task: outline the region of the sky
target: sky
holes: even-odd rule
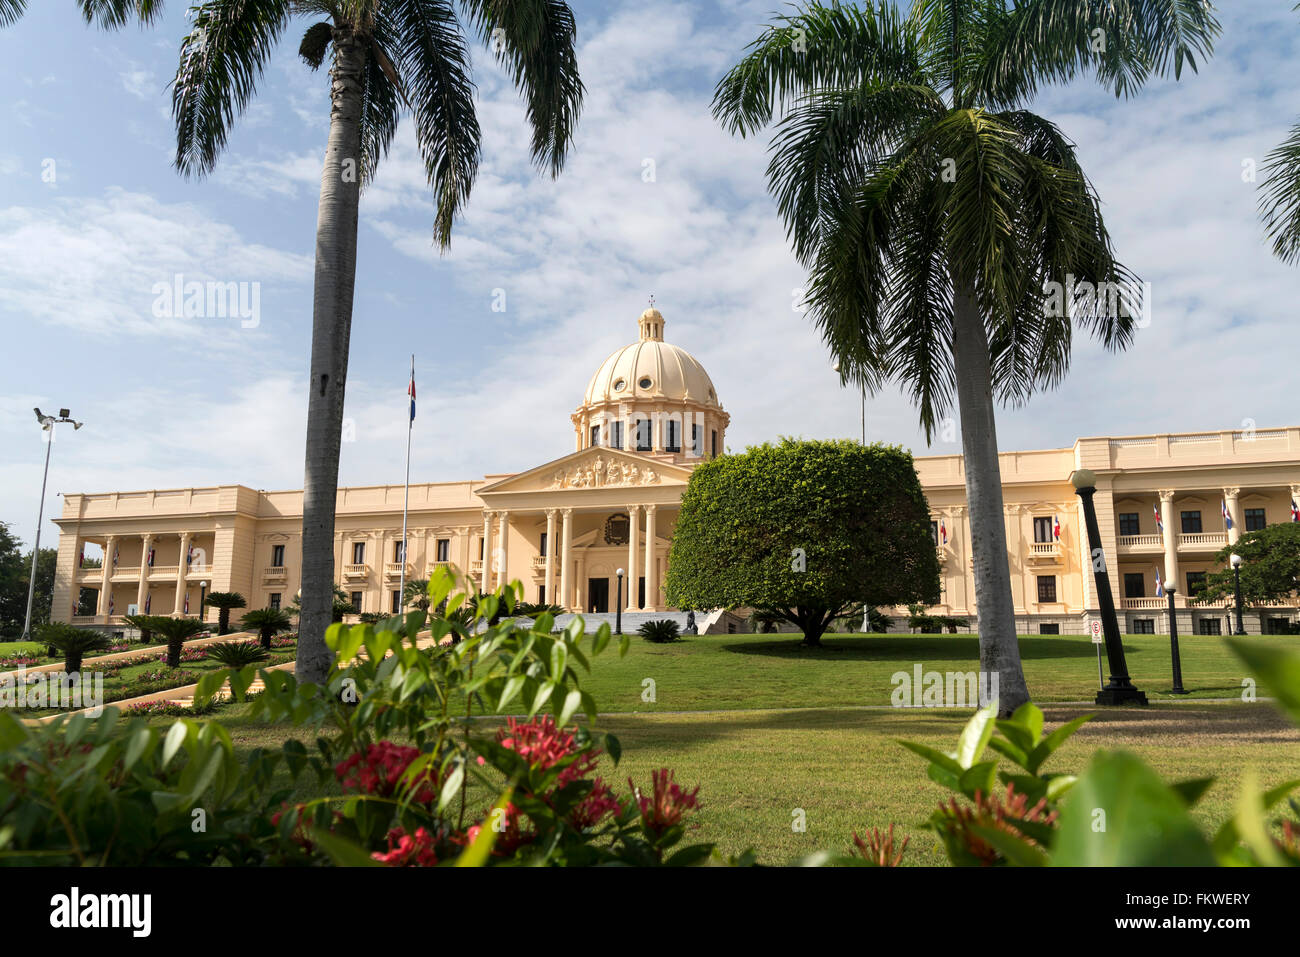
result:
[[[580,68],[587,92],[573,153],[558,180],[538,174],[530,162],[524,112],[511,83],[483,49],[474,58],[484,155],[470,201],[445,255],[434,246],[432,198],[406,121],[362,206],[340,483],[401,484],[404,472],[407,376],[414,352],[419,393],[411,481],[456,481],[531,468],[573,451],[571,414],[603,358],[637,337],[636,319],[653,293],[668,340],[700,358],[732,419],[726,442],[733,451],[781,436],[858,437],[861,397],[840,385],[820,336],[796,305],[804,281],[765,183],[767,137],[733,138],[710,115],[712,89],[780,5],[767,0],[678,3],[655,0],[576,0]],[[328,118],[327,73],[314,73],[295,55],[305,20],[290,27],[210,177],[187,180],[174,170],[169,84],[186,24],[183,2],[151,29],[106,33],[84,26],[72,0],[45,0],[0,35],[0,380],[0,516],[27,543],[35,530],[45,443],[31,410],[69,408],[85,428],[59,431],[52,453],[42,544],[55,544],[61,493],[239,484],[262,489],[301,488],[316,207]],[[1080,335],[1067,379],[1022,407],[998,410],[1002,450],[1067,447],[1079,436],[1297,425],[1293,323],[1300,274],[1273,258],[1263,240],[1251,172],[1300,115],[1300,20],[1291,0],[1240,0],[1219,11],[1224,30],[1209,64],[1121,101],[1088,79],[1044,91],[1032,106],[1071,136],[1097,190],[1120,258],[1151,285],[1151,320],[1128,351],[1115,356]],[[919,455],[959,452],[942,433],[928,446],[907,397],[893,387],[867,401],[867,439],[903,444]],[[158,294],[180,281],[236,283],[257,299],[256,316],[187,317]]]

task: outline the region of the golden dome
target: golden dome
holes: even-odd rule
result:
[[[608,402],[619,403],[643,400],[685,401],[715,407],[719,405],[713,383],[699,361],[685,350],[663,341],[664,318],[657,309],[648,308],[638,318],[639,340],[623,347],[606,358],[590,381],[583,400],[585,407]]]

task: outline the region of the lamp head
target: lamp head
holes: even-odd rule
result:
[[[617,576],[621,579],[624,575],[624,569],[620,567],[616,571]]]
[[[1081,490],[1085,488],[1095,488],[1096,484],[1096,473],[1089,469],[1076,469],[1070,473],[1070,481],[1076,490]]]
[[[1230,557],[1231,564],[1234,569],[1242,567],[1243,559],[1239,554],[1233,553]]]
[[[65,408],[59,410],[59,416],[65,419],[70,417],[70,410]]]
[[[1167,594],[1171,596],[1175,594],[1177,590],[1177,586],[1172,582],[1164,582],[1164,588]]]

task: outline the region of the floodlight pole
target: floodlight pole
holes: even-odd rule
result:
[[[45,416],[36,408],[37,420],[49,434],[44,465],[42,485],[29,579],[29,584],[22,640],[30,640],[32,615],[33,611],[35,582],[40,548],[41,527],[43,523],[43,507],[47,489],[48,471],[56,424],[63,423],[74,424],[74,430],[80,428],[82,423],[74,422],[70,417],[70,410],[60,408],[60,417]]]

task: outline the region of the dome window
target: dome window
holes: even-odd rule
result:
[[[643,377],[639,380],[638,384],[641,389],[648,389],[651,387],[652,383],[651,379],[648,377]]]
[[[613,387],[615,391],[622,391],[625,387],[626,383],[624,379],[620,378],[614,382]]]

